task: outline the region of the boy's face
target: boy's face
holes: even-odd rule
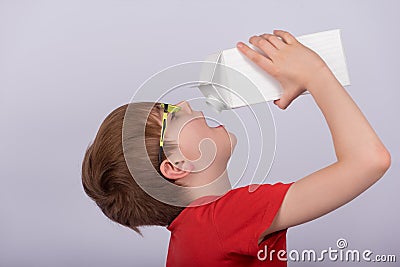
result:
[[[180,150],[179,155],[194,163],[194,171],[201,171],[207,168],[213,164],[225,164],[225,166],[219,166],[225,168],[230,157],[237,142],[236,136],[232,133],[228,132],[222,125],[215,127],[209,127],[203,114],[201,111],[194,111],[186,101],[182,101],[175,105],[182,107],[181,109],[174,113],[169,113],[167,119],[167,124],[165,132],[165,140],[172,141],[177,144]]]

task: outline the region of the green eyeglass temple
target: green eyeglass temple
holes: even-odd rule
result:
[[[173,113],[178,111],[182,108],[181,107],[169,104],[161,103],[161,106],[164,110],[162,121],[162,125],[160,139],[160,145],[158,159],[159,163],[159,167],[161,164],[163,150],[164,138],[165,131],[167,124],[167,119],[168,113]]]

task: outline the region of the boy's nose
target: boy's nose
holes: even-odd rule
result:
[[[188,113],[191,114],[192,112],[192,110],[188,102],[184,101],[182,101],[178,103],[177,106],[179,106]]]

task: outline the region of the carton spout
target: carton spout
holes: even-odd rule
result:
[[[221,113],[221,111],[227,109],[227,105],[224,103],[219,99],[218,99],[212,95],[208,95],[206,99],[206,104],[214,109],[217,113]]]

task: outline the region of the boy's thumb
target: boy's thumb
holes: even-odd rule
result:
[[[280,99],[276,100],[274,100],[274,104],[278,106],[280,109],[284,110],[290,105],[291,101],[287,96],[282,96]]]
[[[280,99],[274,100],[274,104],[276,105],[283,110],[285,110],[292,102],[295,98],[299,96],[299,91],[295,88],[292,90],[284,90],[283,94],[281,95]]]

